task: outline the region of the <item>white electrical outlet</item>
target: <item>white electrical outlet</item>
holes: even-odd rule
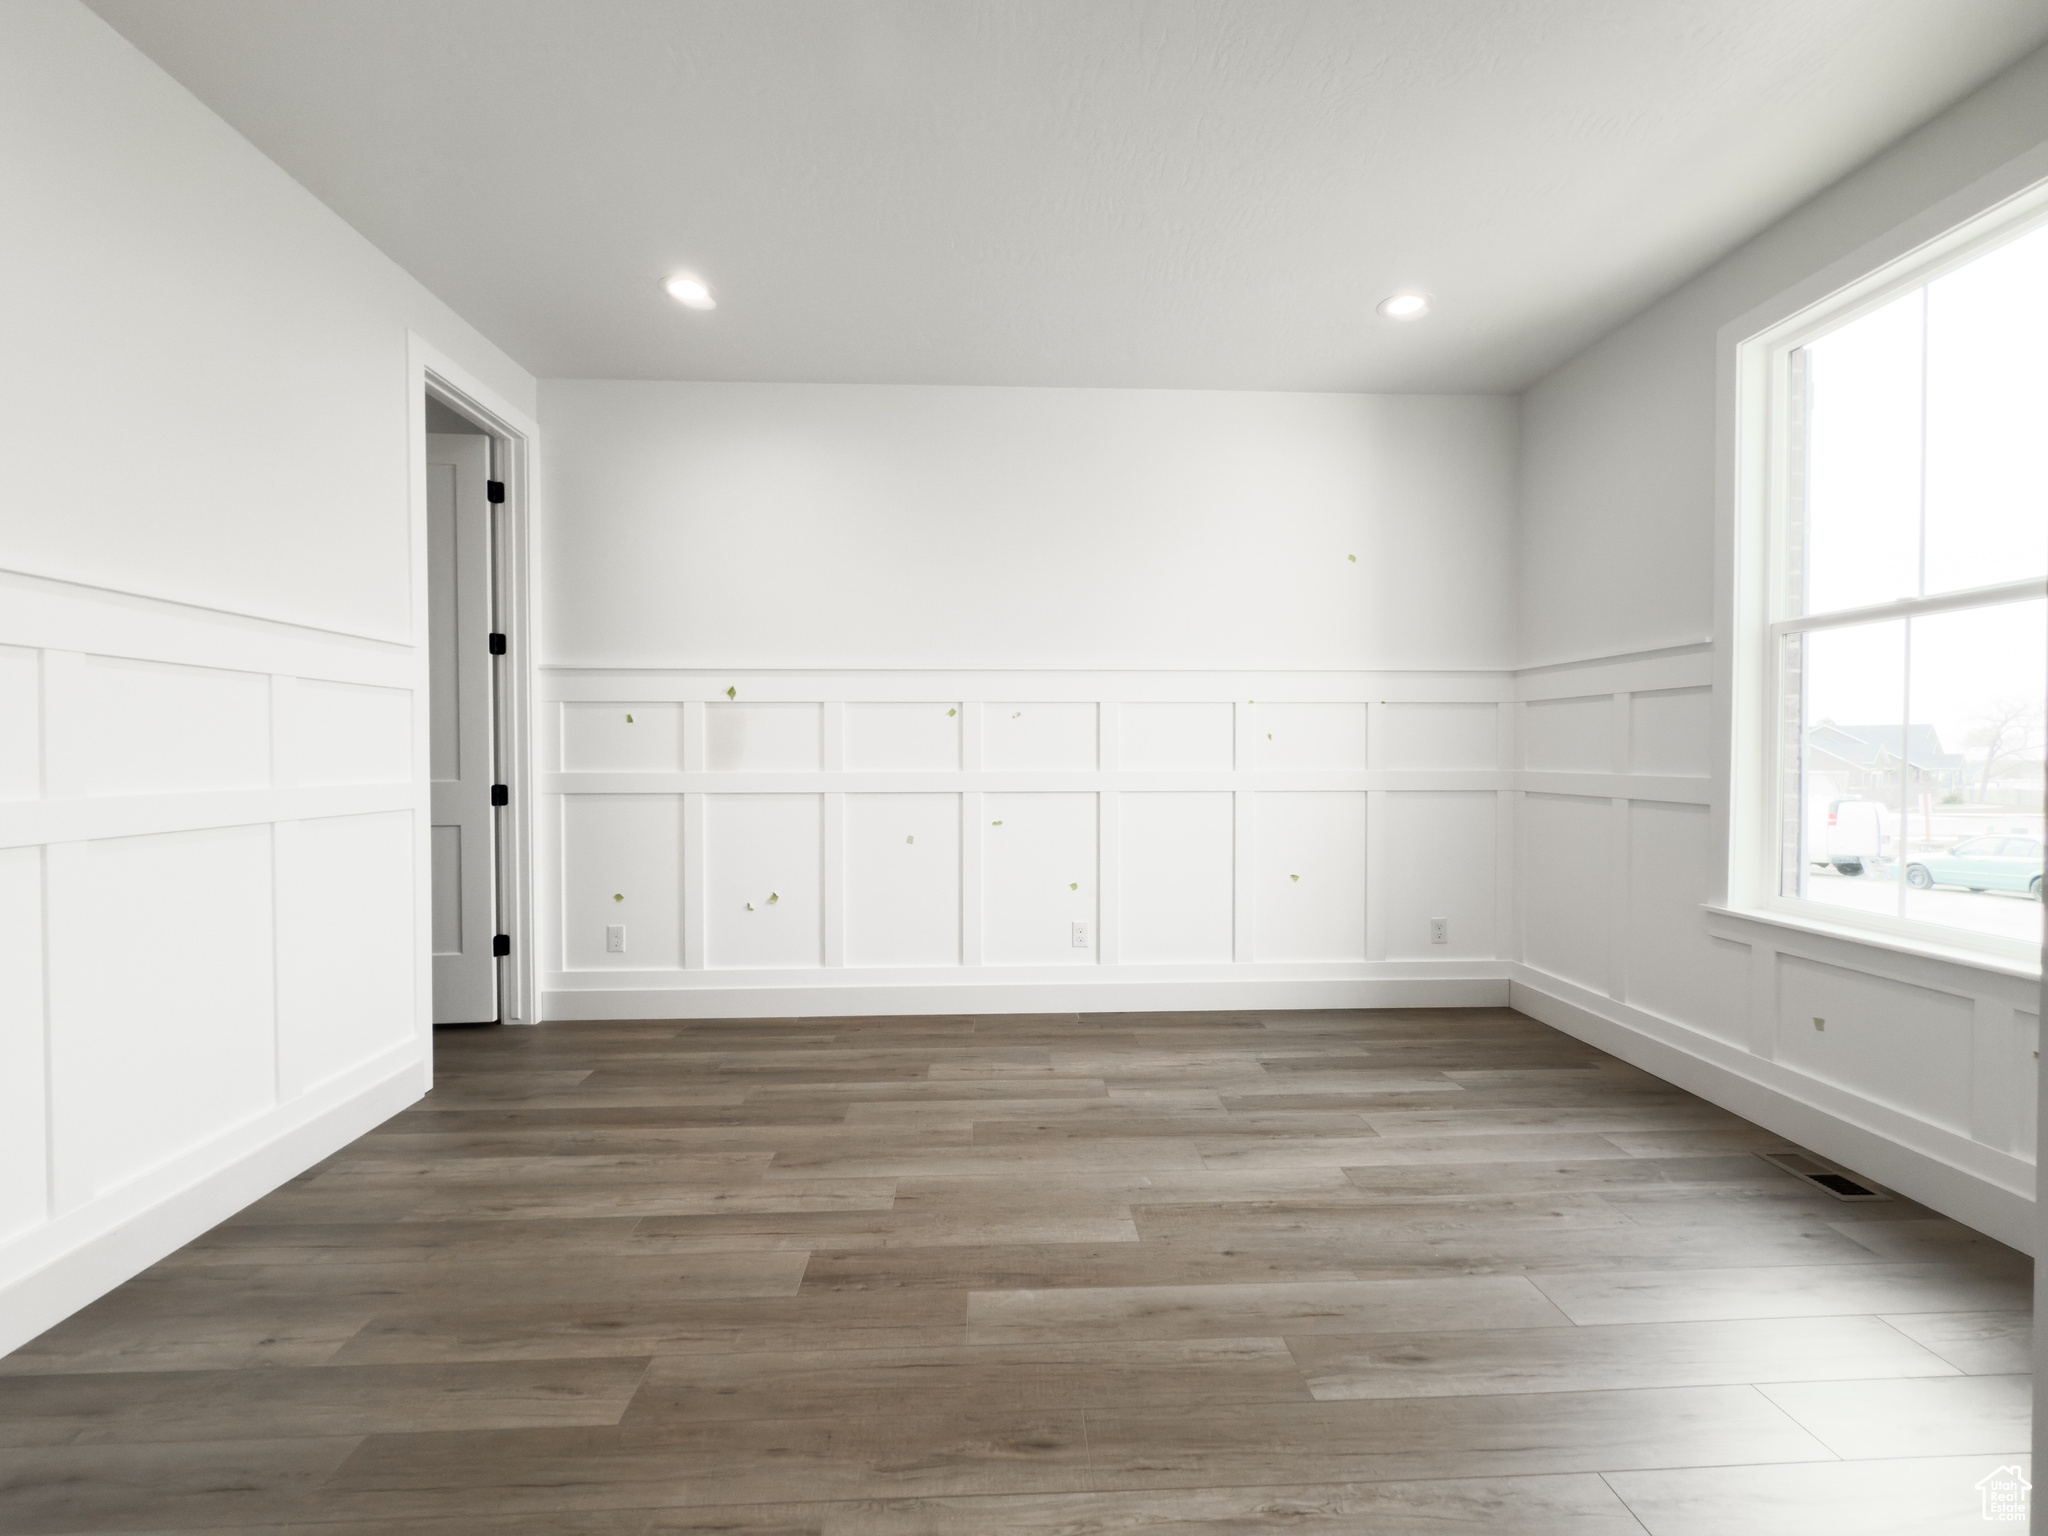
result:
[[[626,952],[626,931],[624,925],[607,925],[605,933],[605,947],[607,953],[622,954]]]
[[[1448,943],[1448,919],[1441,917],[1429,919],[1430,942],[1434,945],[1444,945]]]
[[[1072,947],[1084,949],[1090,947],[1091,941],[1090,929],[1091,925],[1085,921],[1076,921],[1071,924],[1071,941]]]

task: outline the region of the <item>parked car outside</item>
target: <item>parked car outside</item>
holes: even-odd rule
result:
[[[1994,891],[2024,892],[2039,900],[2043,888],[2044,843],[2031,837],[1983,836],[1959,843],[1944,853],[1920,855],[1907,865],[1905,873],[1908,884],[1921,890],[1940,885],[1961,886],[1973,892]]]

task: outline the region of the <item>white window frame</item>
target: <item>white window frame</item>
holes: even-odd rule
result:
[[[2028,941],[1981,934],[1886,914],[1847,909],[1781,894],[1784,770],[1780,647],[1786,635],[2048,596],[2048,577],[1805,616],[1781,612],[1791,480],[1791,357],[1796,349],[2048,222],[2048,183],[2039,183],[1962,222],[1739,340],[1733,347],[1735,539],[1732,671],[1730,909],[1950,958],[1978,957],[2001,968],[2039,970],[2042,948]]]

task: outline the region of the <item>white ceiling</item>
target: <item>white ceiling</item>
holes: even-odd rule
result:
[[[1517,389],[2048,37],[2046,0],[665,0],[90,0],[90,4],[283,167],[539,376],[1427,391]],[[708,278],[721,304],[709,315],[681,310],[657,284],[684,267]],[[1374,316],[1375,302],[1407,284],[1434,292],[1438,313],[1404,326]]]

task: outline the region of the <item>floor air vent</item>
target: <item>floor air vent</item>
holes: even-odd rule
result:
[[[1888,1194],[1868,1186],[1800,1152],[1787,1150],[1756,1154],[1769,1163],[1825,1191],[1839,1201],[1883,1201],[1891,1198]]]

